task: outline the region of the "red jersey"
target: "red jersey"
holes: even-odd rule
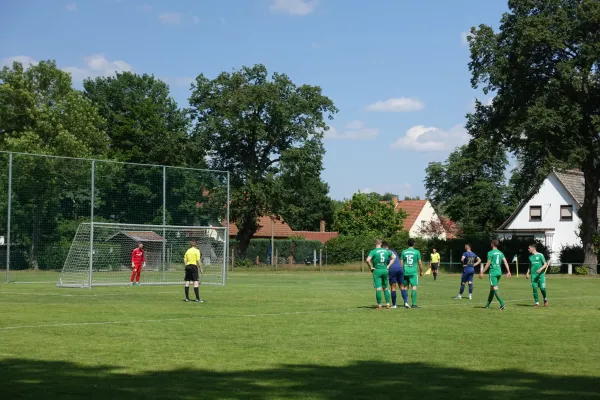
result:
[[[145,257],[145,253],[143,249],[135,248],[132,253],[132,254],[131,258],[134,265],[142,265],[142,263],[146,261]]]

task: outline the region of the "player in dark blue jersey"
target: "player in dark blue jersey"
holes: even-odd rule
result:
[[[397,308],[396,302],[397,298],[396,289],[397,284],[400,288],[401,292],[404,303],[405,308],[411,308],[408,304],[408,296],[406,288],[404,286],[404,272],[399,260],[398,253],[394,250],[390,249],[390,250],[396,257],[394,262],[389,270],[389,280],[391,287],[392,308]],[[389,245],[385,240],[382,244],[383,249],[389,249]]]
[[[472,298],[473,288],[473,278],[475,270],[475,267],[481,264],[481,260],[476,254],[472,252],[470,244],[465,244],[465,253],[462,254],[461,260],[463,264],[463,273],[461,277],[461,283],[459,295],[454,299],[462,299],[462,295],[465,288],[465,284],[469,284],[469,300],[473,299]]]

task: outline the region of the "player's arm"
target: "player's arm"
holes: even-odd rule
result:
[[[142,256],[142,265],[144,269],[146,266],[146,262],[145,251],[143,251]]]
[[[131,264],[132,268],[135,268],[135,260],[134,256],[135,252],[135,248],[132,252],[131,257]]]
[[[488,256],[488,259],[485,265],[481,268],[480,273],[480,279],[482,279],[483,275],[489,268],[491,261]]]
[[[422,276],[423,276],[422,260],[420,258],[418,261],[419,275]]]
[[[388,271],[389,270],[393,264],[395,262],[396,258],[395,254],[392,253],[390,257],[390,260],[387,266]]]
[[[366,260],[367,265],[368,265],[371,272],[374,270],[372,263],[372,259],[371,255],[369,255]]]
[[[506,269],[507,273],[507,277],[509,278],[511,277],[511,273],[510,270],[509,265],[506,258],[504,258],[503,261],[503,263]]]
[[[479,256],[478,258],[477,256],[476,261],[473,266],[475,267],[481,264],[482,262],[482,261]]]
[[[464,265],[464,262],[466,258],[464,255],[461,257],[461,261]]]
[[[530,275],[530,273],[531,267],[528,267],[528,269],[526,273],[526,279],[529,279]]]
[[[203,274],[203,271],[201,259],[201,255],[200,251],[198,251],[197,256],[197,265],[201,274]]]
[[[543,266],[536,272],[541,273],[546,273],[547,269],[548,269],[549,265],[544,256],[542,254]]]

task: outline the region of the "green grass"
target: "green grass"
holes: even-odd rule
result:
[[[300,398],[339,399],[409,397],[413,399],[599,399],[600,365],[597,348],[600,329],[600,280],[586,277],[548,276],[549,308],[533,308],[530,287],[524,277],[502,280],[501,294],[509,306],[506,311],[482,309],[487,297],[487,280],[476,280],[474,300],[452,300],[458,289],[459,275],[443,275],[434,283],[430,275],[422,278],[419,299],[421,310],[374,310],[374,293],[369,273],[295,273],[263,274],[238,272],[231,274],[226,287],[201,287],[204,304],[184,303],[182,286],[102,287],[90,289],[62,289],[49,285],[0,284],[0,399],[243,399]]]

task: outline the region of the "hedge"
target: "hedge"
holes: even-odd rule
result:
[[[275,248],[277,251],[277,255],[280,259],[285,258],[287,261],[292,256],[294,263],[302,263],[308,259],[312,260],[315,249],[318,255],[323,243],[319,241],[299,240],[293,239],[291,240],[275,240]],[[248,247],[245,258],[250,260],[253,265],[258,256],[259,263],[268,263],[268,250],[271,243],[271,239],[252,239]],[[238,253],[239,245],[239,241],[235,240],[230,240],[230,247]],[[237,254],[238,259],[242,258]]]

